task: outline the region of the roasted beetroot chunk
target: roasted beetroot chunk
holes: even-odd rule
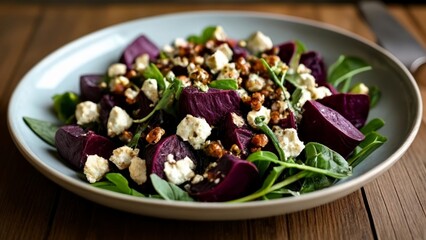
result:
[[[225,115],[224,120],[220,126],[221,138],[223,144],[226,149],[230,149],[233,144],[236,144],[242,152],[243,154],[248,152],[249,144],[250,146],[250,141],[254,134],[248,127],[244,122],[243,118],[234,112],[230,112]]]
[[[189,191],[191,195],[201,201],[210,202],[221,202],[235,199],[248,194],[258,187],[257,185],[259,178],[259,174],[256,166],[252,163],[241,159],[233,155],[227,154],[218,160],[217,166],[209,170],[208,173],[209,178],[206,178],[202,181],[191,186]]]
[[[280,44],[277,46],[279,50],[278,55],[283,62],[287,64],[289,64],[293,56],[296,51],[296,46],[294,42],[287,42]]]
[[[296,119],[293,112],[291,111],[289,111],[287,116],[285,118],[281,119],[280,119],[278,124],[281,128],[285,129],[286,128],[292,128],[297,129]]]
[[[103,75],[89,74],[88,75],[84,75],[80,76],[80,87],[81,99],[84,101],[91,101],[97,103],[101,99],[102,95],[102,89],[100,86],[101,81],[102,83]]]
[[[219,121],[223,119],[226,114],[232,112],[238,112],[240,108],[240,104],[241,100],[239,96],[236,91],[230,90],[220,90],[211,88],[206,92],[199,91],[197,88],[191,87],[186,87],[182,92],[179,101],[179,108],[181,117],[183,117],[190,113],[192,116],[205,118],[207,122],[211,125],[215,125],[219,123]]]
[[[87,156],[96,154],[107,159],[109,158],[112,152],[115,148],[115,144],[107,138],[100,135],[98,135],[91,131],[86,132],[80,127],[76,125],[68,125],[59,128],[55,136],[55,141],[58,152],[60,156],[71,164],[78,169],[82,170],[87,159]]]
[[[302,141],[307,142],[317,142],[325,145],[342,155],[343,157],[347,157],[364,138],[364,135],[345,118],[335,110],[325,106],[318,102],[310,100],[305,103],[303,107],[304,110],[301,121],[299,125],[299,135]]]
[[[182,140],[176,135],[171,135],[163,139],[155,145],[151,145],[147,148],[146,155],[147,170],[147,174],[155,173],[157,175],[161,178],[165,178],[164,169],[164,164],[167,160],[167,155],[172,154],[175,160],[179,160],[188,157],[197,165],[197,160],[192,150],[190,145]]]
[[[311,70],[311,74],[316,80],[316,81],[319,85],[323,85],[326,81],[327,72],[325,66],[324,62],[321,56],[317,52],[313,51],[309,51],[302,54],[300,58],[300,63],[305,65],[305,66]]]
[[[127,46],[122,55],[120,59],[120,62],[126,64],[126,66],[130,69],[136,58],[145,53],[149,55],[151,61],[155,61],[160,52],[160,51],[156,45],[149,39],[144,35],[142,35],[137,38],[128,46]]]
[[[340,94],[331,95],[317,101],[322,104],[333,109],[338,112],[344,117],[352,123],[358,129],[364,125],[367,119],[369,111],[370,104],[370,100],[368,95],[362,94],[338,93]]]

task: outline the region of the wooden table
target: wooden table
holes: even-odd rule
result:
[[[193,10],[220,9],[233,9],[263,11],[297,16],[322,21],[342,27],[374,42],[375,36],[363,20],[355,5],[349,4],[252,4],[248,5],[234,4],[139,4],[67,5],[34,4],[23,5],[1,3],[0,8],[0,133],[0,158],[2,162],[0,169],[0,239],[108,239],[112,238],[167,239],[369,239],[426,239],[426,134],[425,115],[417,138],[404,156],[391,169],[362,188],[346,197],[326,205],[308,210],[286,215],[261,219],[237,221],[201,222],[158,219],[126,213],[95,204],[60,187],[37,171],[27,162],[14,145],[8,133],[6,119],[8,102],[12,91],[21,78],[31,67],[48,54],[64,44],[88,33],[113,24],[128,20],[165,13]],[[388,8],[426,47],[426,5],[392,5]],[[416,76],[421,88],[422,94],[426,94],[426,73],[421,73]]]

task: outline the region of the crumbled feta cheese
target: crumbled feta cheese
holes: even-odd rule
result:
[[[233,52],[232,50],[227,43],[222,43],[224,44],[219,45],[216,50],[219,51],[223,52],[225,54],[229,61],[232,60]]]
[[[312,71],[303,64],[299,64],[296,71],[298,74],[308,73],[310,74],[311,72]]]
[[[134,66],[135,70],[139,71],[143,71],[144,70],[148,67],[150,58],[148,54],[146,53],[144,53],[136,58],[135,61]]]
[[[146,160],[144,160],[138,157],[133,157],[131,160],[129,168],[129,171],[131,179],[139,185],[141,185],[147,181],[146,164]]]
[[[232,120],[235,125],[240,128],[241,127],[243,127],[245,123],[243,118],[237,114],[233,112],[231,114]]]
[[[255,54],[271,49],[273,46],[273,44],[271,38],[263,34],[262,32],[258,31],[251,35],[247,41],[247,47],[249,51]]]
[[[121,170],[128,168],[130,166],[131,160],[133,157],[137,157],[139,152],[139,149],[135,148],[136,149],[133,149],[127,146],[123,146],[113,150],[113,152],[109,159],[112,162]]]
[[[248,97],[249,96],[247,91],[243,88],[240,88],[236,90],[238,95],[240,96],[240,98]]]
[[[114,77],[118,76],[123,75],[125,74],[127,70],[127,66],[125,64],[121,63],[113,63],[108,69],[108,76],[110,77]]]
[[[146,79],[143,83],[143,85],[141,89],[145,96],[155,104],[159,100],[158,85],[156,80],[154,79]]]
[[[181,38],[176,38],[174,41],[174,46],[177,47],[185,47],[189,44],[188,43],[185,39]]]
[[[164,44],[162,51],[163,49],[163,52],[170,56],[173,54],[174,50],[174,49],[170,44],[166,44],[165,46]]]
[[[317,99],[321,99],[327,96],[328,96],[332,95],[331,91],[326,87],[322,86],[310,90],[312,95],[312,99],[316,100]]]
[[[288,110],[288,106],[287,102],[286,102],[282,100],[277,100],[279,101],[275,101],[272,105],[270,110],[277,111],[280,113],[284,113],[287,108]]]
[[[300,85],[305,87],[310,90],[316,87],[316,82],[314,77],[309,73],[303,73],[298,76],[300,76],[298,80]]]
[[[176,134],[181,137],[184,141],[188,141],[196,150],[201,149],[204,144],[206,140],[210,135],[212,130],[210,126],[204,118],[199,118],[188,114],[178,125]]]
[[[182,57],[179,56],[174,58],[173,57],[172,61],[175,66],[187,67],[189,63],[189,62],[188,58],[184,57]]]
[[[131,126],[133,122],[132,118],[128,115],[126,111],[121,108],[117,106],[115,106],[111,109],[107,123],[107,128],[108,136],[113,137],[120,135],[123,131],[127,130]]]
[[[300,108],[304,105],[306,101],[311,100],[312,100],[311,92],[305,89],[302,89],[301,92],[301,98],[300,96],[298,103],[297,101],[296,106]]]
[[[248,78],[246,82],[246,88],[248,91],[255,92],[260,91],[264,86],[265,88],[266,83],[265,79],[260,76],[257,74],[251,73]]]
[[[216,79],[233,79],[237,80],[238,79],[240,74],[236,68],[235,63],[227,63],[222,69]]]
[[[274,126],[273,129],[274,134],[277,138],[280,146],[284,151],[285,156],[288,157],[296,157],[301,153],[304,148],[305,147],[303,142],[299,140],[297,133],[297,132],[294,128],[290,128],[282,129],[282,128],[278,126]]]
[[[124,93],[125,97],[128,99],[132,100],[136,99],[137,95],[138,97],[139,91],[137,90],[135,90],[131,88],[127,88]]]
[[[99,117],[99,108],[97,104],[93,102],[89,101],[85,101],[78,104],[77,104],[75,112],[75,116],[77,120],[77,124],[80,125],[88,124],[89,123],[98,121]]]
[[[215,40],[224,41],[227,39],[227,35],[224,30],[222,26],[217,26],[213,34],[213,37]]]
[[[206,64],[210,69],[212,73],[216,73],[222,69],[227,63],[228,65],[229,60],[225,54],[221,51],[217,51],[214,53],[206,59]]]
[[[270,109],[266,108],[267,107],[262,106],[259,111],[251,110],[247,115],[247,120],[250,126],[251,126],[256,129],[257,127],[255,123],[255,119],[260,116],[264,116],[265,117],[264,122],[266,124],[268,124],[270,120]]]
[[[364,94],[368,95],[369,94],[369,90],[368,86],[367,86],[363,83],[359,83],[357,84],[349,91],[350,93],[359,94]]]
[[[112,78],[109,83],[110,91],[114,92],[117,88],[124,87],[128,86],[128,85],[130,82],[128,78],[124,76],[119,76]]]
[[[195,169],[195,165],[193,161],[188,157],[187,156],[183,159],[178,160],[176,161],[173,156],[174,155],[170,154],[167,156],[167,160],[164,164],[164,172],[168,181],[174,184],[179,185],[183,183],[192,179],[195,175],[194,171],[193,170]]]
[[[192,178],[191,183],[192,184],[196,184],[204,180],[204,177],[201,175],[199,174],[197,174]]]
[[[167,81],[165,82],[172,82],[175,78],[176,76],[173,71],[168,71],[165,77]]]
[[[104,158],[97,155],[88,155],[84,167],[84,173],[87,179],[90,183],[94,183],[98,181],[103,178],[103,177],[109,170],[108,160]]]

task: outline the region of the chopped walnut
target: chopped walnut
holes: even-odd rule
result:
[[[250,105],[251,105],[252,110],[259,111],[263,104],[265,99],[264,95],[259,92],[256,92],[252,94],[251,99]]]
[[[233,144],[230,149],[230,151],[233,155],[238,156],[242,153],[241,149],[237,146],[239,145]]]
[[[200,82],[204,84],[208,84],[210,81],[211,77],[209,73],[201,67],[198,66],[190,72],[189,76],[190,80],[194,81],[195,82]]]
[[[124,142],[129,143],[133,137],[133,133],[127,130],[125,130],[121,135],[120,133],[119,139]]]
[[[255,147],[259,147],[262,148],[266,146],[268,142],[268,137],[264,134],[255,134],[251,140],[251,144]]]
[[[153,144],[158,143],[161,139],[161,137],[165,134],[165,130],[160,127],[156,127],[150,131],[147,135],[145,139],[149,144]]]
[[[240,70],[240,75],[244,76],[248,76],[250,73],[250,67],[251,69],[250,63],[247,62],[244,57],[239,57],[236,61],[236,68],[239,72]]]
[[[211,141],[204,149],[205,153],[209,156],[217,158],[221,158],[225,152],[225,151],[223,147],[219,141]]]

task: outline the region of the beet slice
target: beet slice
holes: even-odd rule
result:
[[[327,146],[340,154],[344,157],[347,157],[364,138],[364,135],[345,118],[336,111],[316,101],[310,100],[304,104],[303,109],[304,109],[299,127],[299,135],[302,141],[306,142],[318,142]]]
[[[327,72],[326,71],[325,65],[323,59],[320,55],[320,54],[314,51],[310,51],[303,53],[300,58],[300,63],[305,65],[305,66],[311,70],[311,74],[316,80],[316,81],[319,85],[323,85],[326,81]]]
[[[293,56],[296,51],[296,47],[295,43],[291,41],[292,42],[287,42],[277,45],[277,47],[279,50],[278,55],[282,61],[288,65],[290,62]]]
[[[167,157],[169,154],[173,154],[175,160],[179,160],[188,157],[197,165],[197,160],[194,154],[191,149],[190,145],[182,140],[176,135],[171,135],[163,139],[155,145],[150,145],[147,149],[146,153],[147,175],[149,175],[153,173],[157,174],[161,178],[165,178],[164,169],[164,164],[167,160]]]
[[[228,112],[225,116],[223,121],[220,127],[220,138],[222,143],[226,149],[230,149],[233,144],[236,144],[242,152],[244,157],[246,155],[243,153],[248,153],[248,149],[250,144],[251,139],[254,133],[248,128],[247,124],[245,124],[243,119],[239,114],[232,112]],[[240,120],[235,120],[235,118],[240,118]],[[239,121],[242,120],[242,123]],[[234,116],[237,115],[237,117]]]
[[[292,111],[288,111],[288,113],[287,117],[279,120],[278,125],[279,126],[284,129],[287,128],[292,128],[297,129],[296,119],[294,113]]]
[[[210,178],[204,178],[201,182],[191,185],[189,192],[194,197],[201,201],[210,202],[219,202],[231,200],[241,197],[251,192],[258,187],[257,184],[259,181],[259,173],[255,165],[249,161],[243,160],[233,155],[227,154],[218,160],[217,166],[210,169],[207,173]]]
[[[339,113],[353,124],[358,129],[364,125],[367,119],[369,113],[370,105],[370,100],[368,95],[363,94],[338,93],[340,94],[335,94],[324,98],[317,101],[326,106],[331,108]]]
[[[111,156],[112,152],[115,148],[115,144],[107,138],[97,134],[91,131],[86,132],[80,127],[76,125],[67,125],[59,128],[55,135],[55,141],[57,150],[59,155],[75,167],[80,170],[82,170],[87,159],[87,156],[96,154],[107,159]]]
[[[80,87],[81,99],[84,101],[91,101],[97,103],[101,99],[102,95],[102,89],[100,86],[101,81],[102,83],[103,75],[89,74],[88,75],[84,75],[80,76]]]
[[[211,125],[215,125],[219,123],[219,121],[223,119],[226,114],[232,112],[238,112],[240,108],[240,104],[241,100],[239,96],[236,91],[230,90],[222,90],[214,89],[210,88],[207,92],[203,92],[194,87],[186,87],[182,92],[179,101],[179,108],[181,117],[185,117],[188,113],[196,117],[201,117],[205,118],[207,122]]]
[[[160,51],[156,45],[148,38],[144,35],[140,35],[142,36],[137,37],[133,42],[126,47],[120,59],[120,62],[125,64],[129,69],[132,68],[132,64],[133,64],[135,59],[141,55],[145,53],[149,55],[151,61],[154,61],[157,57],[159,55]]]

